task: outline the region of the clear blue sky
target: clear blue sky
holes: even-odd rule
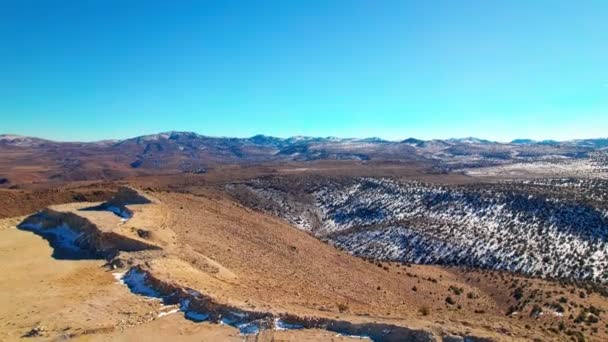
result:
[[[295,135],[401,138],[440,138],[474,136],[505,141],[518,137],[563,139],[608,136],[608,1],[511,0],[507,1],[435,1],[305,0],[223,1],[25,0],[0,0],[0,132],[30,135],[63,140],[89,140],[126,137],[169,130],[185,130],[220,136],[249,136],[259,133],[285,137]]]

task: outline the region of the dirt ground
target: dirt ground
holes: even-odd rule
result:
[[[295,331],[265,331],[257,336],[241,336],[236,329],[228,326],[206,323],[195,323],[185,320],[178,315],[171,315],[124,331],[99,334],[79,337],[75,341],[116,341],[120,342],[141,341],[162,342],[170,340],[178,342],[195,341],[215,341],[278,342],[335,341],[369,341],[369,339],[363,339],[344,336],[329,332],[315,329]]]
[[[35,327],[43,327],[44,330],[58,332],[63,335],[90,333],[128,324],[132,312],[137,312],[143,317],[153,304],[133,296],[124,286],[119,285],[114,277],[103,266],[104,260],[56,260],[51,257],[52,251],[46,240],[34,234],[16,229],[15,225],[21,220],[17,219],[0,219],[0,271],[2,278],[0,285],[0,340],[17,340]]]
[[[23,217],[0,220],[0,271],[3,275],[0,285],[0,341],[22,341],[26,334],[36,327],[42,328],[41,336],[28,337],[27,340],[50,340],[72,338],[76,341],[165,341],[169,339],[176,341],[241,341],[254,339],[239,335],[238,330],[232,327],[206,323],[193,323],[178,313],[158,318],[156,313],[161,307],[160,303],[134,295],[124,286],[118,283],[112,273],[103,266],[104,260],[56,260],[51,257],[52,249],[45,240],[38,236],[15,228]],[[341,341],[354,339],[319,330],[304,330],[295,332],[268,331],[260,335],[255,341],[307,341],[314,340]]]

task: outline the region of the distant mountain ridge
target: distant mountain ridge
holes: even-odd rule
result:
[[[113,178],[134,173],[163,172],[201,172],[219,164],[240,164],[245,165],[287,162],[304,162],[324,160],[336,161],[413,163],[423,165],[437,172],[450,172],[456,170],[481,167],[556,160],[587,160],[589,165],[604,164],[608,150],[608,138],[570,140],[561,142],[518,139],[508,143],[500,143],[474,137],[424,140],[411,138],[400,141],[392,141],[379,138],[350,138],[297,136],[286,138],[258,135],[247,138],[213,137],[191,132],[171,131],[119,140],[108,140],[92,142],[58,142],[39,138],[14,135],[0,135],[0,157],[4,157],[8,169],[22,165],[41,166],[43,177],[54,179],[81,180],[103,178]],[[6,174],[0,165],[0,177]]]
[[[131,138],[121,139],[107,139],[96,141],[82,142],[84,141],[64,141],[13,134],[0,134],[0,142],[33,141],[56,143],[87,144],[95,144],[111,142],[119,142],[136,139],[147,140],[156,140],[160,138],[172,139],[174,140],[182,136],[210,139],[224,139],[236,141],[247,141],[258,144],[271,144],[279,142],[289,142],[291,143],[305,141],[357,141],[381,143],[392,142],[401,142],[411,144],[417,144],[435,141],[439,141],[451,143],[489,144],[584,144],[598,146],[608,146],[608,137],[603,138],[572,139],[559,141],[550,139],[542,140],[537,140],[525,138],[520,138],[514,139],[508,142],[504,142],[473,137],[457,138],[433,139],[424,140],[413,137],[402,140],[392,140],[375,137],[356,138],[352,137],[348,137],[344,138],[332,136],[325,137],[305,136],[295,136],[283,138],[260,134],[248,137],[210,136],[188,131],[168,131],[166,132],[137,136]]]

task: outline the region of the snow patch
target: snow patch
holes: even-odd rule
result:
[[[186,318],[195,322],[201,322],[205,321],[209,319],[209,314],[205,313],[201,313],[194,311],[187,311],[186,310],[185,315]]]
[[[123,279],[126,273],[127,272],[116,272],[112,273],[112,275],[116,280],[118,284],[125,285],[124,281]]]
[[[288,323],[279,318],[276,318],[274,322],[275,329],[278,330],[289,330],[304,329],[303,325],[299,324]]]
[[[238,328],[241,335],[252,335],[256,334],[256,335],[260,332],[260,328],[258,324],[255,322],[251,322],[249,323],[245,323],[235,326]]]
[[[129,219],[130,219],[132,215],[127,211],[115,206],[108,206],[107,208],[106,206],[106,210],[112,212],[118,216],[121,217],[121,222],[125,222]]]
[[[367,336],[363,335],[357,335],[341,334],[339,333],[334,336],[339,337],[345,337],[355,339],[367,340],[371,340],[371,338]]]
[[[122,278],[123,283],[134,293],[153,299],[157,299],[161,298],[161,294],[147,284],[147,274],[136,269],[130,269]]]
[[[34,224],[30,223],[25,223],[20,225],[20,228],[24,228],[32,231],[49,238],[52,240],[52,243],[57,245],[57,247],[68,250],[72,252],[79,252],[83,250],[76,244],[77,239],[83,234],[72,229],[65,223],[56,227],[50,228],[42,228],[42,225],[38,223]]]
[[[167,311],[160,312],[157,316],[158,318],[173,314],[179,312],[180,310],[181,309],[178,308],[174,309]]]

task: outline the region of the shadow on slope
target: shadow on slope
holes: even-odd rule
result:
[[[27,218],[17,226],[18,229],[31,232],[40,236],[48,242],[53,251],[51,256],[55,259],[64,260],[101,259],[104,257],[93,250],[89,249],[84,242],[84,233],[73,227],[92,224],[84,219],[72,214],[63,214],[49,209],[45,209]]]
[[[35,233],[48,241],[53,250],[52,257],[56,259],[65,260],[96,259],[112,259],[120,251],[131,252],[160,249],[159,247],[109,231],[101,231],[97,226],[87,219],[72,213],[64,213],[49,209],[45,209],[28,217],[17,226],[18,229]]]
[[[112,212],[123,219],[126,220],[130,219],[133,215],[132,211],[127,208],[126,205],[141,204],[148,204],[152,202],[144,196],[140,194],[134,189],[126,187],[121,187],[113,198],[99,205],[80,209],[84,211],[108,211]]]

